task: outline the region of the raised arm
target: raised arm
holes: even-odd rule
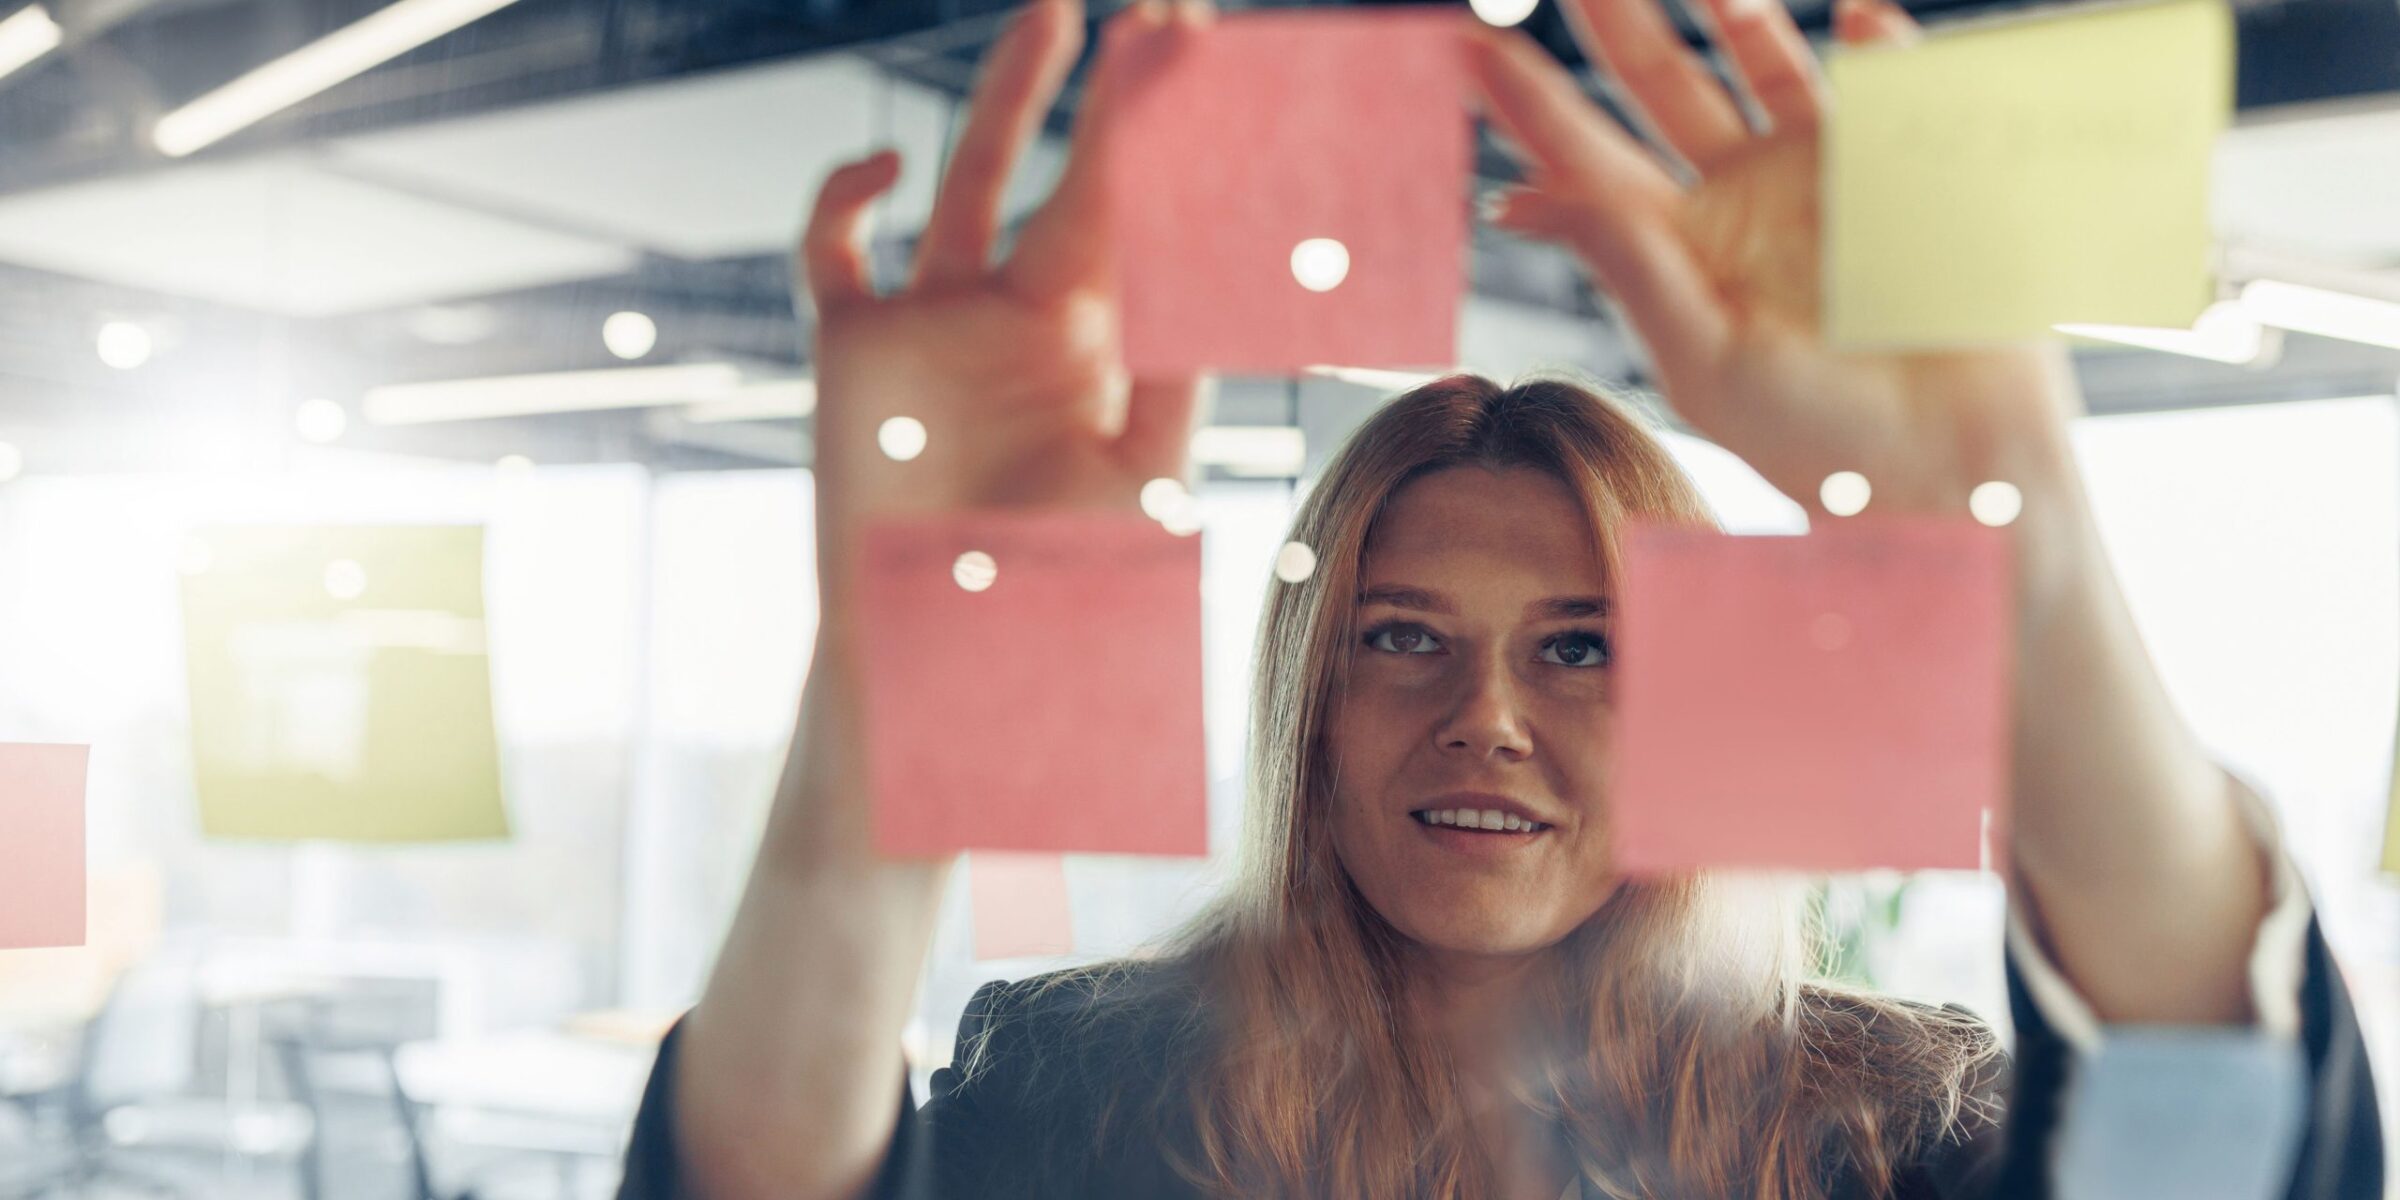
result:
[[[1970,491],[1988,480],[2015,484],[2025,503],[2014,530],[2019,576],[2011,858],[2020,893],[2066,973],[2104,1022],[2229,1024],[2250,1018],[2247,958],[2267,904],[2266,870],[2224,775],[2206,759],[2173,710],[2136,634],[2096,533],[2070,449],[2066,423],[2082,404],[2062,350],[2035,346],[1946,353],[1850,354],[1827,347],[1818,329],[1817,133],[1824,102],[1812,53],[1780,3],[1706,0],[1722,45],[1775,127],[1753,131],[1733,97],[1673,30],[1656,0],[1565,0],[1579,39],[1628,89],[1659,139],[1698,179],[1683,179],[1591,104],[1559,65],[1522,35],[1482,34],[1475,55],[1488,114],[1510,134],[1530,168],[1530,184],[1503,207],[1501,225],[1572,248],[1620,303],[1650,352],[1667,398],[1692,424],[1751,463],[1776,487],[1817,511],[1818,485],[1836,470],[1866,474],[1879,510],[1965,513]],[[1844,0],[1837,17],[1845,40],[1913,37],[1908,16],[1883,0]]]
[[[890,1144],[903,1087],[900,1040],[950,862],[882,862],[871,849],[861,723],[863,663],[854,658],[851,584],[865,521],[896,513],[1025,506],[1136,508],[1143,481],[1184,474],[1197,385],[1192,379],[1126,384],[1120,364],[1099,163],[1105,87],[1087,96],[1067,174],[1004,264],[992,263],[1004,186],[1081,51],[1085,18],[1076,0],[1041,0],[1027,8],[992,52],[906,287],[877,295],[858,244],[871,204],[895,182],[901,164],[888,152],[839,169],[822,188],[797,263],[817,312],[816,502],[822,622],[795,740],[742,902],[703,999],[680,1030],[671,1125],[688,1187],[711,1200],[800,1200],[856,1196],[871,1184]],[[878,428],[895,416],[919,420],[928,434],[921,457],[895,462],[878,449]],[[1122,20],[1198,22],[1150,3]]]

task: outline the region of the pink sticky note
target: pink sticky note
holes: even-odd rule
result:
[[[1198,538],[1177,536],[1139,515],[1052,512],[980,514],[879,523],[866,534],[859,599],[875,846],[886,855],[936,856],[964,849],[1188,855],[1206,853],[1205,768],[1202,723]]]
[[[1168,49],[1174,33],[1119,31],[1107,47],[1101,69],[1122,83],[1107,165],[1111,216],[1118,239],[1124,353],[1135,376],[1218,371],[1277,375],[1315,364],[1383,367],[1448,365],[1456,360],[1455,328],[1464,282],[1472,147],[1460,13],[1423,10],[1373,13],[1278,12],[1232,16]],[[1295,257],[1303,271],[1328,291],[1302,286]]]
[[[83,946],[86,938],[85,785],[89,747],[58,745],[0,745],[0,949]]]
[[[2011,669],[2012,560],[2004,533],[1963,519],[1852,518],[1800,537],[1736,537],[1703,531],[1635,527],[1625,534],[1610,798],[1616,860],[1630,874],[1738,865],[1812,870],[1979,867],[1986,812],[2003,813]]]
[[[979,851],[967,857],[976,960],[986,961],[1022,957],[1066,955],[1073,951],[1072,919],[1063,861],[1059,855]]]

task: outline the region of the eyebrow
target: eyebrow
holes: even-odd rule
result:
[[[1361,591],[1358,601],[1362,607],[1376,604],[1453,616],[1456,608],[1443,596],[1423,589],[1394,585],[1378,585]],[[1603,596],[1561,596],[1544,599],[1528,606],[1528,615],[1535,619],[1568,619],[1604,616],[1610,612],[1610,602]]]

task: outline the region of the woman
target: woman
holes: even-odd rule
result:
[[[1833,470],[1865,473],[1880,509],[1954,513],[1988,479],[2019,486],[2012,961],[2021,1043],[2013,1078],[1970,1017],[1809,985],[1787,903],[1730,879],[1618,880],[1610,870],[1604,797],[1611,537],[1624,519],[1707,520],[1690,486],[1637,424],[1572,385],[1444,380],[1391,402],[1340,454],[1297,518],[1319,571],[1272,594],[1261,643],[1244,882],[1166,957],[979,992],[931,1104],[915,1109],[894,1052],[933,926],[947,864],[877,862],[869,850],[849,584],[864,520],[897,512],[1024,506],[1131,507],[1143,481],[1184,472],[1196,380],[1124,381],[1116,360],[1101,179],[1111,80],[1086,98],[1065,177],[1001,266],[991,265],[1002,185],[1078,53],[1083,20],[1072,0],[1040,0],[995,48],[905,290],[877,297],[855,240],[866,209],[897,174],[888,153],[842,169],[824,185],[801,254],[819,319],[818,509],[824,619],[801,727],[749,887],[705,997],[663,1051],[629,1159],[625,1195],[733,1200],[871,1195],[1940,1197],[2037,1194],[2080,1160],[2059,1107],[2106,1024],[2249,1025],[2306,1047],[2308,1124],[2302,1142],[2255,1148],[2301,1197],[2369,1195],[2380,1172],[2372,1101],[2339,985],[2253,801],[2200,754],[2161,694],[2109,574],[2066,446],[2074,383],[2057,353],[2030,349],[1878,357],[1832,353],[1815,333],[1814,63],[1779,5],[1709,0],[1722,43],[1773,129],[1759,133],[1647,0],[1576,0],[1579,33],[1699,182],[1690,187],[1591,107],[1563,70],[1517,34],[1466,33],[1485,111],[1527,158],[1529,181],[1497,214],[1504,228],[1569,246],[1627,311],[1678,411],[1793,497],[1810,498]],[[933,437],[911,464],[880,457],[874,430],[895,414],[921,419]],[[1910,36],[1897,8],[1850,5],[1838,18],[1848,40]],[[1205,38],[1209,12],[1189,3],[1123,16]]]

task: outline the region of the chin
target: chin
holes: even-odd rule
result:
[[[1405,938],[1423,948],[1448,954],[1499,957],[1517,957],[1538,953],[1559,944],[1573,931],[1576,923],[1561,917],[1555,920],[1533,920],[1524,911],[1481,913],[1471,910],[1414,911],[1384,916]]]

